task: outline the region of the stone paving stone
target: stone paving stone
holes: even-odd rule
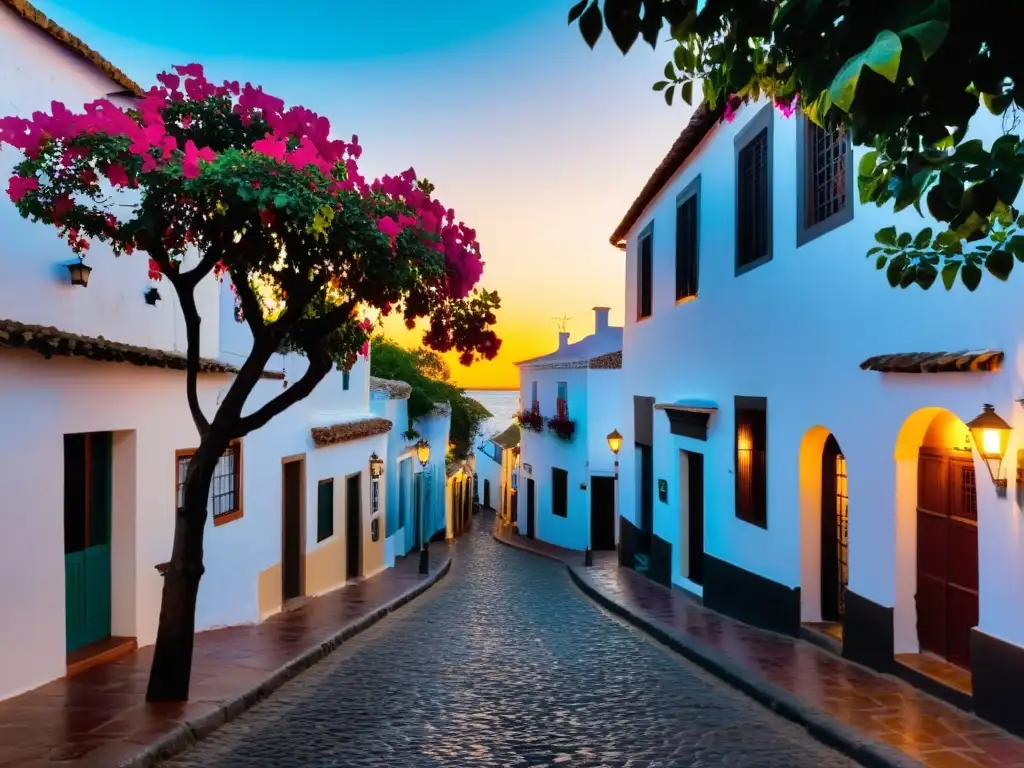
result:
[[[258,625],[239,626],[196,634],[190,702],[186,703],[147,705],[144,699],[151,660],[152,645],[109,664],[98,666],[70,679],[63,678],[19,696],[0,702],[0,767],[74,765],[109,768],[138,755],[173,732],[183,733],[186,725],[217,714],[228,703],[264,681],[289,662],[398,599],[425,581],[418,573],[418,556],[401,558],[396,566],[374,577],[309,600]],[[431,545],[433,577],[450,561],[450,546],[443,544]]]
[[[497,526],[494,533],[501,541],[566,563],[576,576],[604,597],[652,625],[690,640],[690,646],[727,659],[754,681],[767,682],[863,734],[864,738],[895,747],[912,759],[930,768],[1024,768],[1024,742],[1000,729],[924,693],[894,677],[880,675],[802,641],[745,625],[705,608],[679,591],[666,589],[630,569],[619,567],[613,554],[598,553],[593,567],[584,568],[582,554],[516,536],[506,527]]]
[[[163,768],[326,768],[487,767],[650,768],[736,766],[747,768],[848,768],[854,763],[823,746],[803,730],[768,711],[585,599],[567,578],[564,566],[497,544],[482,518],[473,531],[457,543],[451,574],[422,598],[344,645],[337,652],[281,687],[275,694],[165,764]]]

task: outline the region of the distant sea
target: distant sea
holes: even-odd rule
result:
[[[486,407],[493,416],[482,425],[480,437],[485,440],[489,439],[509,426],[513,421],[516,411],[519,394],[518,390],[465,390],[466,395],[476,400]]]

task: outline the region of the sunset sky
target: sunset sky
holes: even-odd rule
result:
[[[622,254],[608,244],[608,236],[689,117],[688,106],[669,108],[651,88],[668,56],[641,43],[625,60],[607,37],[591,52],[565,20],[571,0],[459,0],[366,2],[358,0],[268,2],[264,0],[178,0],[174,3],[133,3],[127,9],[123,0],[33,0],[40,9],[87,42],[147,88],[155,74],[173,64],[204,63],[211,79],[249,80],[291,103],[300,103],[329,117],[338,137],[358,133],[364,152],[360,164],[367,177],[399,172],[410,166],[436,184],[438,197],[477,231],[486,264],[482,285],[500,292],[502,303],[497,330],[504,344],[497,360],[465,368],[452,361],[453,374],[463,387],[517,387],[515,361],[552,351],[558,338],[554,317],[566,315],[573,341],[592,331],[594,305],[612,306],[611,322],[622,323],[624,271]],[[420,339],[397,323],[386,328],[400,342],[412,345]]]

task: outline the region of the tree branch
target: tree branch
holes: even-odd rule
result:
[[[243,318],[249,327],[254,339],[261,337],[265,332],[267,327],[263,322],[262,309],[259,299],[249,284],[247,276],[230,274],[231,280],[241,304]]]
[[[299,381],[265,404],[253,413],[240,419],[233,431],[233,438],[239,438],[267,424],[270,420],[309,395],[331,370],[333,364],[326,352],[322,348],[315,350],[306,348],[309,367]]]

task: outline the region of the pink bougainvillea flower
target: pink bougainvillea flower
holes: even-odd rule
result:
[[[203,78],[204,76],[204,69],[202,65],[197,63],[193,63],[186,65],[176,65],[172,67],[178,74],[184,77]]]
[[[177,90],[180,84],[180,77],[175,74],[164,72],[156,76],[157,81],[164,85],[169,90]]]
[[[253,151],[279,161],[283,160],[287,151],[287,142],[268,133],[264,138],[256,141],[252,145]]]
[[[393,219],[389,216],[386,216],[377,221],[378,230],[390,239],[393,245],[395,240],[402,230],[401,226]]]
[[[119,163],[111,163],[106,170],[106,175],[110,182],[115,186],[128,186],[129,181],[125,167]]]
[[[182,127],[188,129],[192,124],[193,120],[191,116],[187,114],[182,116],[180,122]]]
[[[208,147],[199,150],[191,139],[186,142],[184,153],[184,158],[182,164],[182,175],[186,178],[197,178],[199,175],[199,161],[213,162],[216,156],[212,149]]]
[[[260,209],[259,214],[262,224],[266,227],[271,227],[276,220],[276,214],[273,210],[267,209]]]
[[[67,212],[74,208],[74,200],[67,195],[62,195],[54,201],[52,213],[53,218],[55,222],[61,221]]]
[[[789,102],[781,101],[776,98],[775,101],[775,105],[786,118],[790,118],[797,108],[800,94],[796,93]]]
[[[723,120],[727,123],[731,123],[736,118],[737,108],[734,104],[734,100],[730,99],[726,103],[723,115]]]
[[[19,175],[15,175],[10,178],[7,192],[10,198],[13,202],[17,202],[23,198],[28,192],[38,190],[39,188],[39,181],[34,177],[23,177]]]

